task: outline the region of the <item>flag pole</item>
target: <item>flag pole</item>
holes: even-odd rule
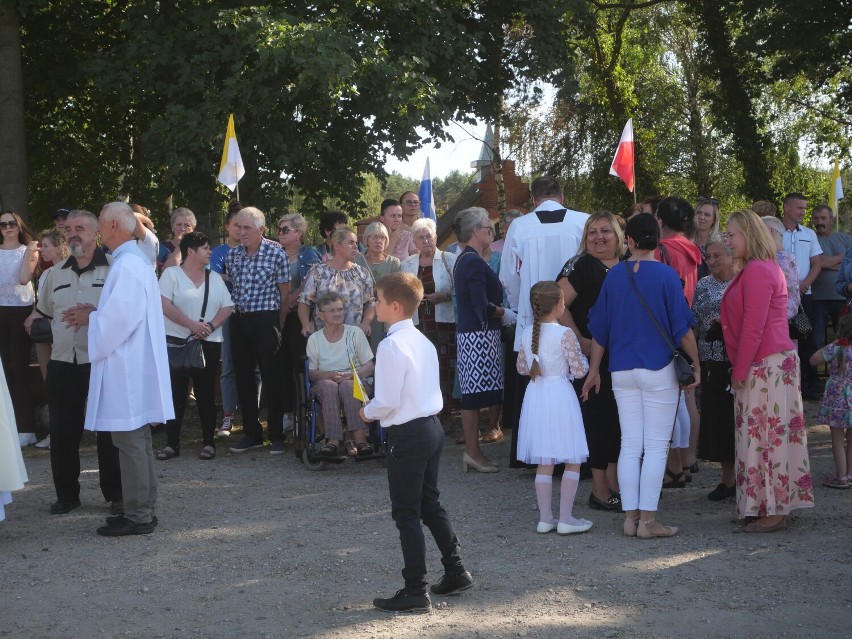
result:
[[[635,170],[635,154],[634,152],[633,173],[633,191],[634,207],[637,203],[637,191],[636,187]]]
[[[237,181],[235,190],[236,198],[237,201],[240,201],[239,188],[239,181]],[[233,163],[234,167],[234,171],[235,177],[237,174],[237,166],[236,162]]]

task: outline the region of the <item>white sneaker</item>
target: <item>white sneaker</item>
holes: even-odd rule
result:
[[[232,416],[224,416],[221,426],[217,430],[216,437],[221,438],[230,436],[234,417]]]
[[[34,447],[41,449],[49,449],[50,447],[50,435],[48,435],[43,439],[34,445],[36,446]]]
[[[293,431],[294,425],[293,418],[288,414],[284,414],[282,422],[284,435],[289,431]]]
[[[34,433],[19,433],[19,443],[22,448],[28,446],[32,445],[37,443],[37,439]]]

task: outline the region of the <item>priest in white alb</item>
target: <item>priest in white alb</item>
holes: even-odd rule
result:
[[[578,252],[588,214],[569,209],[564,206],[561,186],[556,179],[548,176],[540,176],[531,183],[531,193],[535,209],[513,221],[506,235],[502,252],[499,277],[505,288],[509,308],[517,314],[514,349],[516,355],[524,329],[533,324],[533,314],[529,296],[531,287],[541,281],[555,281],[566,261]],[[503,425],[514,430],[510,456],[510,467],[524,466],[516,458],[517,428],[521,405],[528,378],[518,378],[514,361],[507,360],[504,396]]]
[[[138,221],[131,208],[122,201],[104,205],[99,217],[99,228],[103,241],[111,250],[115,259],[106,279],[98,307],[80,307],[78,323],[89,323],[88,344],[91,372],[85,426],[86,430],[111,432],[114,444],[119,450],[125,515],[107,518],[107,525],[98,528],[98,533],[107,537],[152,533],[157,524],[156,513],[157,488],[150,423],[163,423],[174,417],[162,308],[158,284],[148,259],[132,237]]]

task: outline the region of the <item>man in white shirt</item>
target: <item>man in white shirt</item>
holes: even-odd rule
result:
[[[398,272],[386,276],[377,283],[376,318],[389,325],[388,335],[378,346],[375,373],[375,397],[360,410],[364,422],[378,420],[387,433],[387,471],[393,518],[399,531],[404,563],[402,574],[406,585],[392,597],[373,599],[374,607],[385,612],[430,612],[431,602],[426,587],[426,560],[425,541],[420,520],[428,527],[441,553],[445,576],[430,590],[441,596],[452,595],[472,587],[475,581],[462,563],[459,542],[447,513],[439,501],[438,478],[440,457],[445,436],[437,416],[443,406],[439,377],[437,352],[429,340],[415,328],[411,319],[423,296],[423,287],[417,277],[409,273]]]
[[[813,325],[815,318],[811,286],[820,273],[822,261],[820,256],[823,252],[815,232],[801,223],[806,212],[807,197],[800,193],[790,193],[783,199],[783,222],[785,229],[782,240],[784,250],[794,255],[799,271],[799,284],[801,295],[801,306]],[[817,338],[813,331],[807,338],[799,340],[799,348],[802,394],[805,399],[815,400],[821,398],[822,390],[815,368],[808,363],[809,358],[817,348]]]
[[[124,202],[114,202],[104,206],[99,216],[99,228],[103,241],[111,250],[115,259],[108,273],[97,309],[89,304],[78,308],[87,312],[79,320],[80,325],[89,324],[88,354],[92,365],[85,424],[87,430],[112,432],[113,443],[119,449],[124,515],[106,519],[108,524],[97,529],[98,535],[119,536],[152,533],[157,524],[156,513],[157,486],[150,428],[150,423],[162,423],[174,418],[160,291],[148,258],[133,239],[137,221],[131,208]]]
[[[555,281],[566,261],[577,253],[588,214],[568,209],[564,206],[561,186],[555,178],[543,175],[531,183],[531,194],[536,208],[532,212],[517,219],[511,225],[506,236],[500,264],[500,279],[506,288],[508,307],[517,314],[513,354],[506,361],[506,382],[504,394],[503,425],[514,430],[510,452],[510,467],[524,467],[516,458],[518,424],[522,400],[529,378],[516,375],[514,362],[524,329],[534,321],[529,296],[530,290],[537,282],[548,280]]]

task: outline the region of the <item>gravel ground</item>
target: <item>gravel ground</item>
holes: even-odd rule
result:
[[[371,608],[374,596],[388,596],[401,586],[401,554],[390,514],[385,472],[378,462],[347,463],[314,473],[292,456],[273,457],[262,451],[231,456],[224,445],[213,462],[197,460],[198,440],[185,442],[182,457],[158,464],[160,485],[159,528],[150,536],[110,539],[94,534],[108,512],[98,492],[96,459],[90,435],[84,439],[82,507],[65,516],[51,516],[46,511],[54,498],[48,455],[28,448],[25,455],[31,481],[7,510],[8,520],[0,525],[0,637],[212,637],[490,637],[656,638],[661,637],[848,637],[852,609],[850,523],[852,492],[822,488],[820,480],[832,470],[828,428],[812,425],[808,442],[816,485],[816,508],[792,515],[789,531],[768,535],[739,535],[732,500],[716,504],[705,499],[720,477],[716,465],[706,463],[686,490],[665,490],[659,519],[682,527],[675,538],[645,541],[621,536],[621,516],[587,509],[590,481],[581,483],[575,513],[596,522],[589,534],[564,537],[534,533],[537,516],[531,471],[507,470],[508,442],[488,446],[488,454],[502,461],[503,470],[495,475],[461,473],[461,448],[447,440],[441,472],[442,496],[462,541],[464,558],[478,585],[458,597],[434,598],[430,615],[388,616]],[[429,569],[440,572],[439,557],[429,539]],[[155,435],[155,446],[164,446],[164,435]],[[817,405],[808,403],[808,414],[813,418]]]

